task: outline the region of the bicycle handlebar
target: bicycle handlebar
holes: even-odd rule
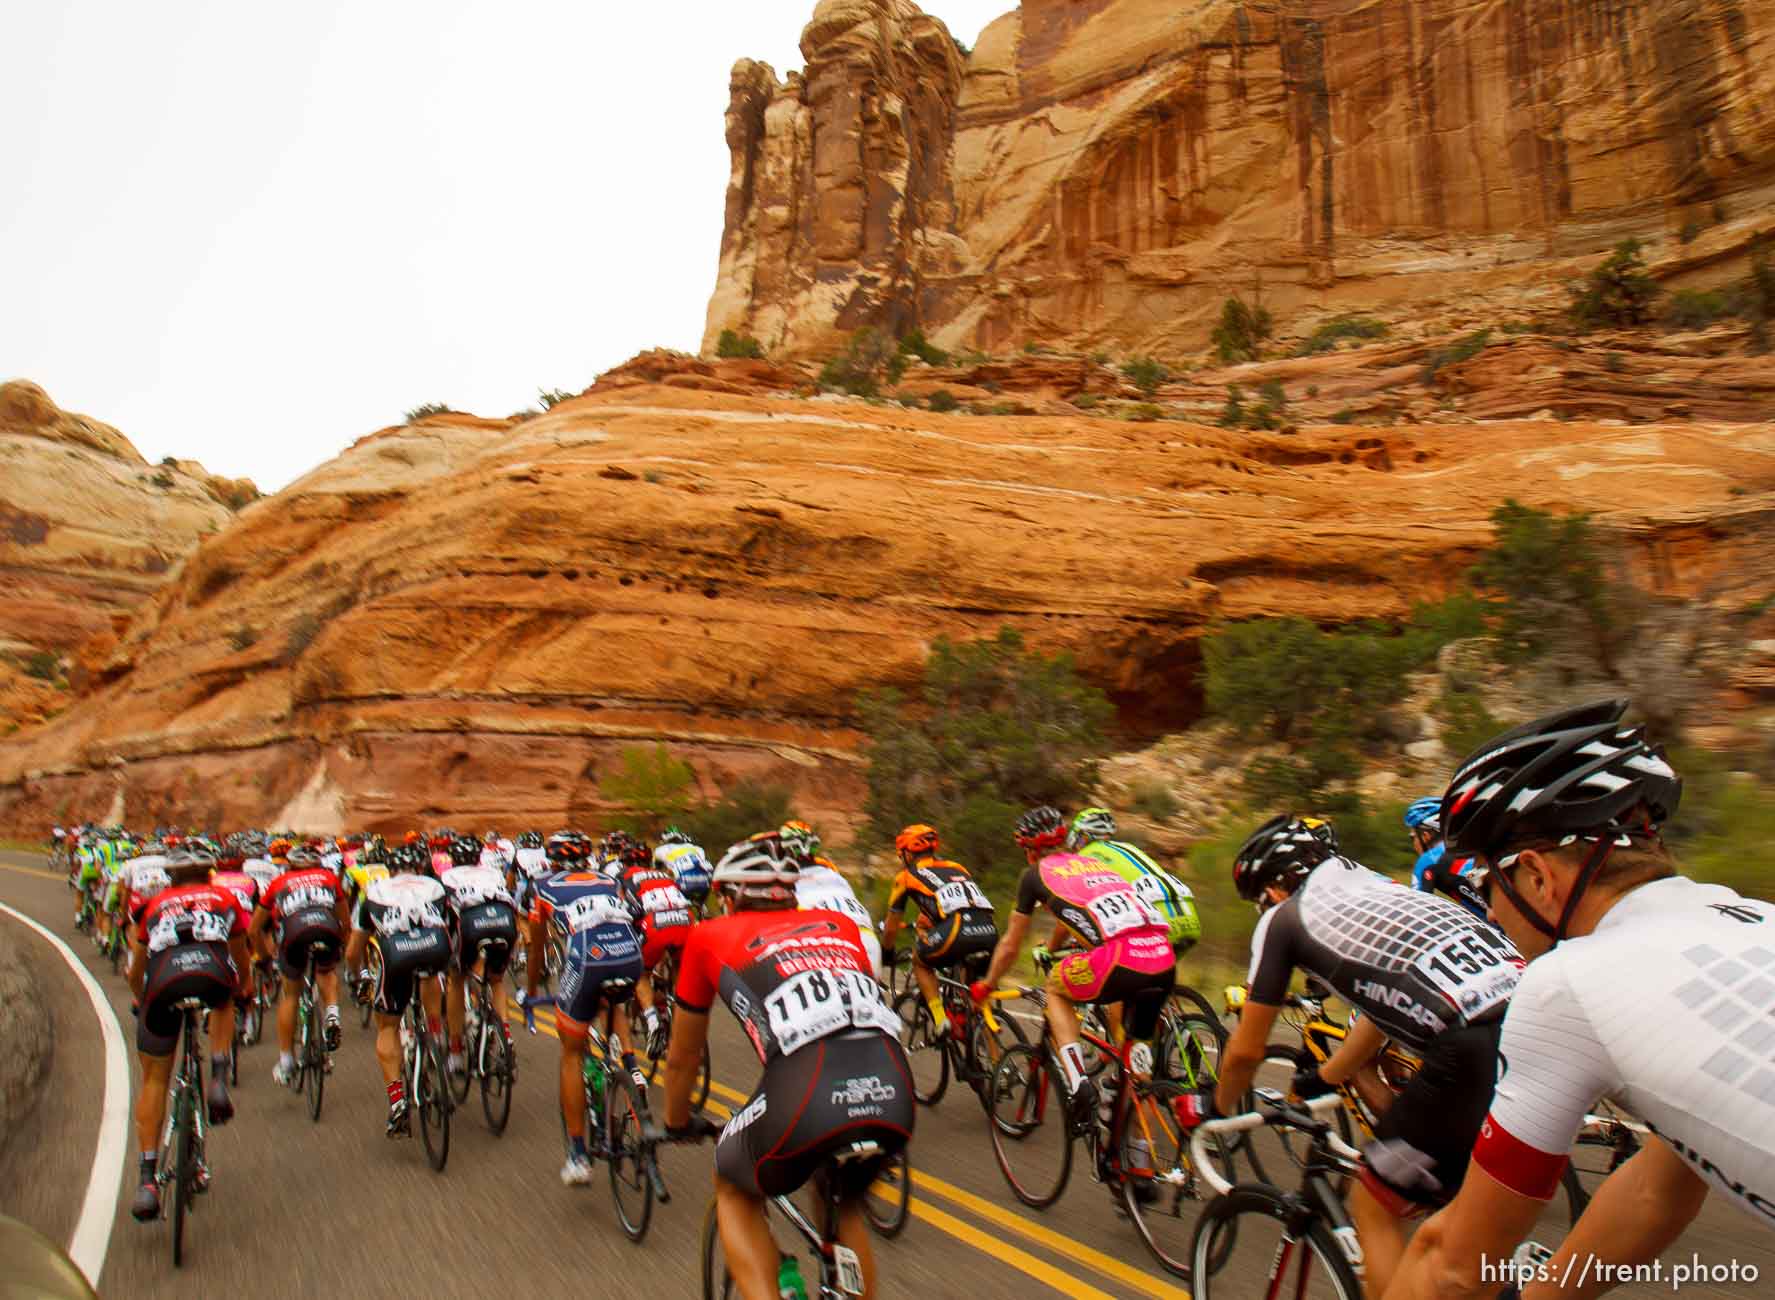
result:
[[[1323,1138],[1328,1148],[1342,1159],[1360,1160],[1361,1153],[1342,1141],[1322,1117],[1342,1104],[1342,1098],[1334,1092],[1307,1102],[1289,1103],[1272,1090],[1260,1089],[1255,1091],[1259,1104],[1270,1108],[1202,1122],[1191,1135],[1191,1157],[1194,1168],[1217,1194],[1225,1194],[1233,1186],[1218,1171],[1206,1148],[1206,1139],[1212,1136],[1229,1135],[1265,1127],[1310,1128]]]

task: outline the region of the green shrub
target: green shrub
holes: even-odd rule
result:
[[[1043,345],[1036,341],[1030,340],[1023,345],[1022,351],[1027,355],[1040,355],[1045,354],[1047,350]]]
[[[1328,417],[1329,422],[1341,425],[1347,425],[1353,422],[1356,417],[1357,413],[1352,407],[1346,407],[1339,410]]]
[[[1612,254],[1583,281],[1568,288],[1572,300],[1568,312],[1572,325],[1581,330],[1609,327],[1631,327],[1645,324],[1651,317],[1652,306],[1659,292],[1656,281],[1646,273],[1639,240],[1627,239],[1618,244]]]
[[[1221,427],[1260,430],[1273,430],[1280,427],[1282,420],[1282,410],[1286,400],[1278,381],[1268,381],[1259,388],[1266,400],[1254,406],[1246,406],[1242,389],[1235,385],[1229,385],[1227,400],[1218,420]]]
[[[1451,344],[1432,353],[1426,362],[1421,375],[1421,382],[1427,385],[1433,384],[1439,372],[1443,367],[1463,362],[1475,356],[1489,344],[1491,329],[1483,329],[1461,337]]]
[[[649,747],[627,747],[621,752],[619,770],[599,778],[599,790],[605,799],[620,806],[624,811],[612,817],[612,824],[621,829],[654,838],[668,826],[679,822],[690,808],[695,776],[689,764],[673,756],[662,742]]]
[[[1775,318],[1775,268],[1771,265],[1766,251],[1760,250],[1752,257],[1751,269],[1742,290],[1743,312],[1749,322],[1753,350],[1766,353],[1770,348],[1769,325]]]
[[[1492,511],[1494,544],[1468,574],[1475,587],[1490,598],[1497,616],[1498,654],[1508,661],[1521,661],[1543,654],[1560,636],[1574,632],[1591,647],[1600,666],[1610,668],[1621,621],[1587,514],[1556,515],[1509,500]]]
[[[1442,741],[1448,751],[1458,759],[1470,754],[1505,729],[1486,709],[1482,698],[1477,691],[1446,685],[1433,708],[1442,725]]]
[[[928,342],[922,331],[914,329],[900,338],[896,349],[902,354],[915,357],[934,367],[946,366],[951,362],[950,354]]]
[[[1361,316],[1341,315],[1322,323],[1295,351],[1295,356],[1308,356],[1332,350],[1344,339],[1370,340],[1386,337],[1389,328],[1381,322]]]
[[[1149,779],[1133,783],[1129,793],[1130,803],[1136,811],[1153,820],[1162,823],[1169,822],[1184,806],[1167,784],[1159,780]]]
[[[1091,393],[1080,393],[1070,399],[1072,405],[1081,410],[1088,411],[1096,409],[1101,403],[1101,396]]]
[[[1093,364],[1100,366],[1107,366],[1111,360],[1111,355],[1108,351],[1098,350],[1090,354],[1090,359]]]
[[[1147,402],[1133,403],[1125,409],[1124,416],[1127,420],[1137,422],[1151,422],[1165,419],[1165,411],[1158,404]]]
[[[745,778],[728,789],[719,800],[698,804],[688,809],[677,823],[695,842],[705,847],[714,861],[728,847],[759,831],[775,829],[786,821],[797,818],[791,790],[782,785]]]
[[[765,353],[761,344],[754,338],[748,335],[740,334],[731,329],[724,329],[718,336],[716,354],[721,359],[764,359]]]
[[[1718,290],[1681,289],[1673,293],[1664,305],[1660,315],[1661,324],[1674,329],[1699,329],[1738,314],[1739,304],[1730,292]]]
[[[173,468],[177,468],[177,459],[173,456],[169,455],[162,458],[159,464],[164,467]]]
[[[960,402],[947,390],[940,389],[931,393],[927,400],[928,409],[933,412],[942,413],[952,412],[958,409]]]
[[[1227,399],[1218,420],[1220,427],[1233,428],[1242,427],[1245,419],[1245,409],[1243,403],[1243,394],[1238,385],[1229,385],[1227,391]]]
[[[1263,382],[1258,388],[1259,393],[1271,407],[1279,410],[1288,403],[1283,385],[1279,380],[1272,379]]]
[[[845,355],[829,359],[820,373],[819,383],[822,388],[844,392],[860,397],[871,398],[879,396],[881,380],[885,377],[888,382],[898,382],[906,363],[905,356],[898,351],[897,344],[884,333],[870,326],[854,332]]]
[[[53,652],[40,650],[29,654],[24,665],[24,671],[28,676],[48,682],[54,682],[59,674],[59,659]]]
[[[235,651],[244,651],[257,643],[259,636],[257,629],[248,624],[242,624],[235,628],[229,635],[230,644]]]
[[[175,480],[171,474],[163,470],[153,475],[150,480],[153,485],[164,490],[169,490],[175,486]]]
[[[1272,334],[1273,322],[1268,310],[1260,305],[1254,307],[1246,304],[1241,298],[1235,296],[1224,301],[1219,323],[1212,332],[1211,339],[1221,363],[1230,364],[1254,360],[1258,357],[1259,345]]]
[[[1502,323],[1499,328],[1504,334],[1517,335],[1532,332],[1535,328],[1532,322],[1520,320],[1510,320]]]
[[[560,403],[571,399],[579,395],[568,391],[560,389],[547,390],[538,389],[538,398],[544,410],[551,410]]]
[[[407,411],[403,418],[405,423],[409,425],[418,423],[429,417],[440,414],[451,413],[451,408],[444,404],[438,403],[425,403]]]
[[[866,811],[870,836],[884,846],[903,825],[920,821],[936,825],[944,836],[945,853],[1006,887],[1023,862],[1010,834],[1011,823],[1024,807],[1038,803],[1075,804],[1096,782],[1096,760],[1105,747],[1104,729],[1113,714],[1106,696],[1077,677],[1069,655],[1044,656],[1027,650],[1020,634],[1007,627],[991,640],[957,643],[939,637],[926,661],[921,686],[912,701],[891,689],[863,694],[858,701],[868,758]]]
[[[1170,378],[1170,372],[1164,365],[1147,356],[1137,356],[1132,358],[1121,367],[1122,374],[1141,392],[1149,397]]]
[[[1724,754],[1674,745],[1669,758],[1685,782],[1679,810],[1666,828],[1666,841],[1689,875],[1702,880],[1725,884],[1746,895],[1766,899],[1775,896],[1775,867],[1770,864],[1768,845],[1775,842],[1775,790],[1772,786],[1768,755]]]

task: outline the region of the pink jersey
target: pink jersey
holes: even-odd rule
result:
[[[1137,893],[1131,883],[1099,859],[1060,851],[1043,857],[1039,863],[1028,868],[1020,881],[1015,911],[1026,916],[1043,904],[1086,950],[1102,950],[1108,963],[1139,971],[1156,971],[1174,966],[1176,958],[1169,944],[1169,928],[1163,917]]]

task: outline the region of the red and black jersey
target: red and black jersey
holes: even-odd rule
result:
[[[762,1061],[791,1054],[809,1042],[856,1027],[898,1033],[898,1019],[884,1001],[856,923],[840,913],[781,910],[739,911],[695,925],[683,950],[675,994],[678,1004],[693,1012],[707,1013],[718,994],[740,1021]]]
[[[269,883],[258,905],[270,912],[280,933],[291,918],[305,912],[323,911],[337,915],[339,895],[339,879],[327,868],[320,866],[287,868]]]
[[[649,865],[626,868],[620,878],[624,893],[635,902],[650,930],[690,925],[693,920],[690,901],[679,889],[674,872]]]
[[[249,919],[237,896],[227,888],[206,882],[168,888],[147,901],[132,917],[135,938],[153,955],[179,944],[206,942],[225,942],[246,930]]]

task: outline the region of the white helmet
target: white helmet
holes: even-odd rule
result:
[[[714,889],[727,891],[734,897],[757,902],[776,903],[794,900],[795,884],[799,875],[799,863],[774,832],[757,835],[729,847],[712,871],[711,884]]]

